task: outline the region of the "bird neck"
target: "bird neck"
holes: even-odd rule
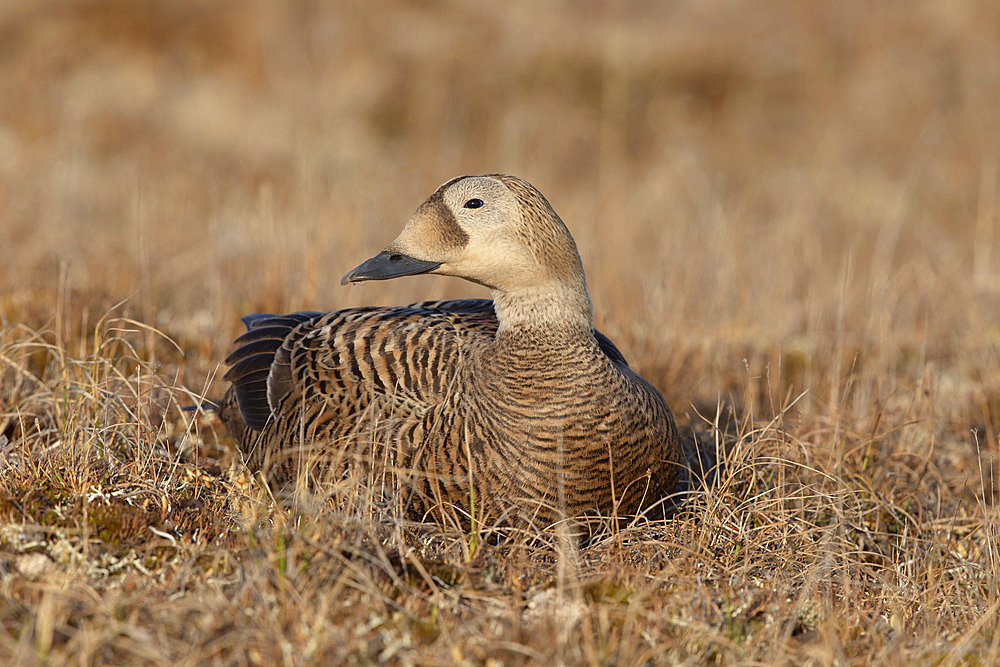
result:
[[[570,335],[584,335],[592,337],[593,325],[593,307],[582,276],[578,281],[554,281],[536,286],[528,286],[507,290],[493,289],[494,306],[498,321],[498,338],[508,332],[527,330],[540,330],[544,332],[563,332]]]

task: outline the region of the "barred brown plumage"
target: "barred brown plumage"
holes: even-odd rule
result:
[[[489,286],[494,298],[419,303],[403,307],[364,307],[327,313],[259,314],[243,318],[248,331],[236,341],[226,379],[232,383],[221,412],[251,468],[281,483],[312,461],[336,470],[356,466],[392,473],[398,491],[408,491],[408,505],[418,511],[448,508],[500,523],[547,522],[591,512],[624,516],[656,504],[673,490],[678,475],[679,441],[672,415],[657,389],[631,370],[614,343],[593,328],[592,308],[579,255],[567,228],[543,196],[526,181],[507,175],[456,178],[444,184],[422,205],[387,249],[346,274],[343,283],[427,273],[453,275]]]

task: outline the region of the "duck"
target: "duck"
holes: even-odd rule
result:
[[[285,484],[307,472],[325,471],[338,480],[359,470],[401,499],[406,511],[426,520],[435,512],[503,525],[546,525],[589,515],[623,517],[654,511],[674,489],[680,472],[680,442],[674,418],[659,390],[633,370],[613,342],[594,328],[593,308],[578,248],[566,225],[540,191],[523,179],[504,173],[449,179],[421,204],[389,246],[342,276],[341,285],[427,274],[454,276],[489,288],[492,298],[428,301],[403,306],[346,308],[332,312],[258,313],[241,318],[247,331],[236,339],[224,379],[231,383],[219,410],[249,468],[274,484]]]

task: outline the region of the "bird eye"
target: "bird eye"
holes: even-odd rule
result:
[[[477,198],[473,198],[464,203],[464,208],[473,209],[479,208],[483,206],[483,201]]]

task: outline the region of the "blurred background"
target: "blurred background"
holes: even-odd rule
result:
[[[777,362],[789,392],[810,386],[833,398],[845,368],[920,374],[935,359],[974,391],[995,383],[1000,324],[1000,2],[919,0],[737,3],[730,0],[619,3],[410,1],[402,2],[5,1],[0,8],[0,315],[7,322],[54,328],[64,341],[75,341],[112,308],[159,328],[181,344],[184,381],[198,385],[219,365],[246,312],[319,309],[487,294],[477,286],[435,276],[340,288],[339,277],[391,241],[416,206],[442,182],[462,173],[508,172],[524,177],[545,193],[579,242],[600,326],[673,402],[710,401]]]

